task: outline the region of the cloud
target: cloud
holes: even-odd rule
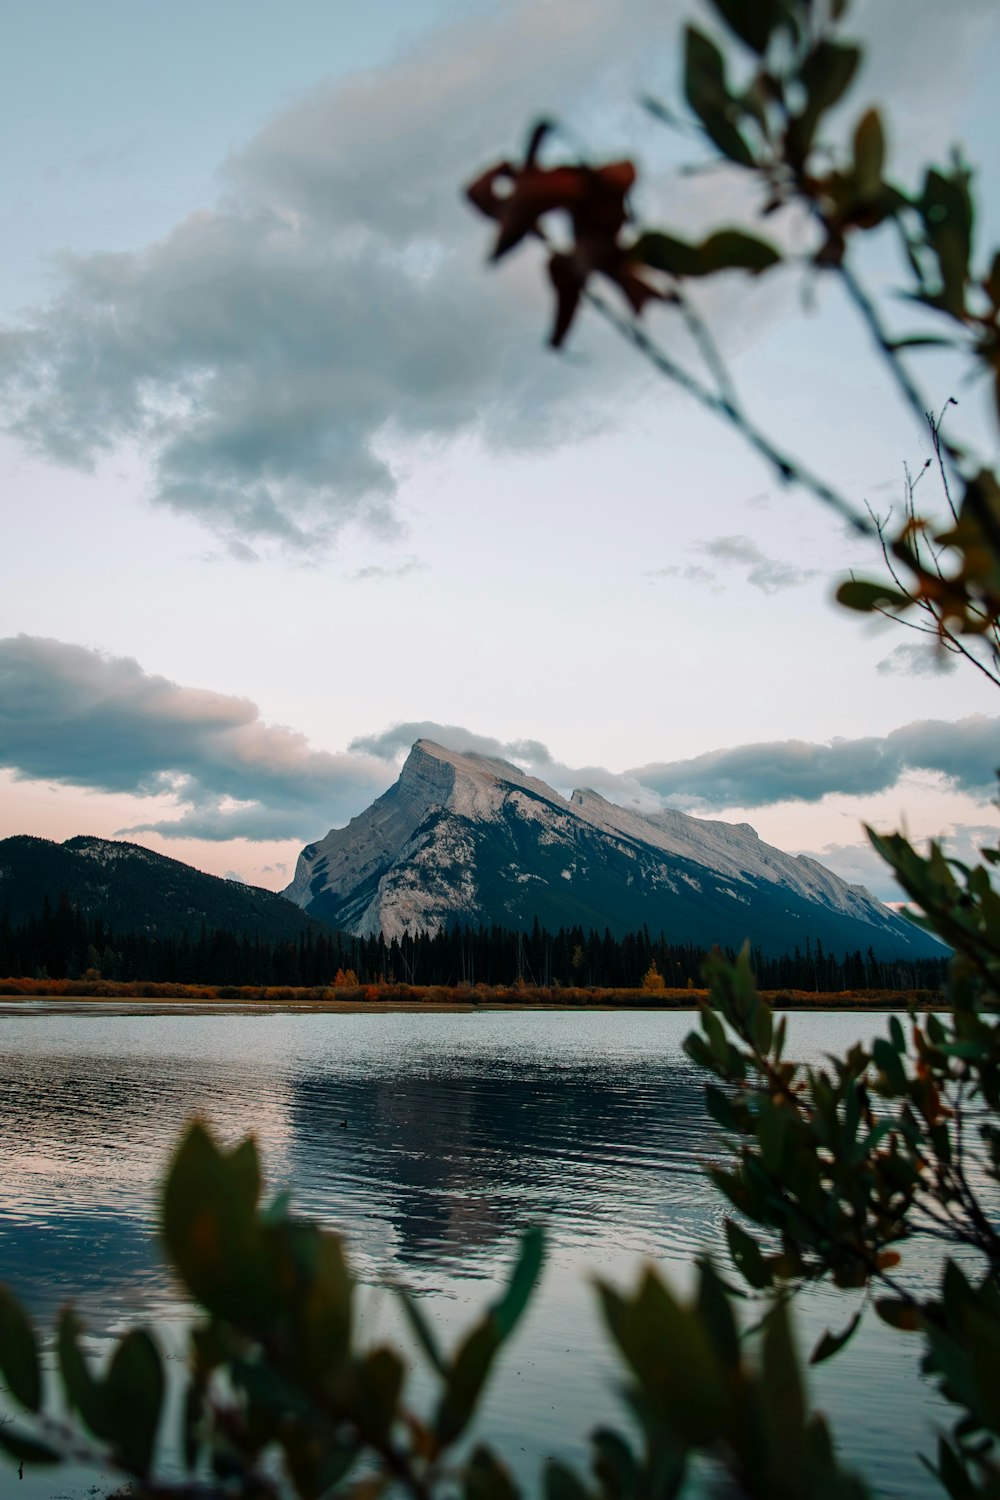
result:
[[[567,795],[576,788],[590,788],[612,800],[641,811],[655,811],[662,805],[661,799],[630,772],[614,772],[600,766],[571,766],[558,760],[545,744],[533,739],[503,740],[478,733],[459,725],[447,725],[432,721],[410,721],[397,724],[376,734],[357,737],[348,745],[351,751],[393,761],[400,759],[417,739],[428,739],[460,753],[475,753],[513,763],[529,774],[542,780],[554,789]]]
[[[803,849],[791,851],[815,860],[851,884],[863,885],[880,901],[898,903],[905,894],[892,875],[890,868],[867,841],[853,843],[828,843],[821,850]]]
[[[428,739],[460,753],[475,753],[535,767],[550,767],[555,763],[549,749],[539,741],[526,739],[507,741],[478,733],[457,725],[447,725],[432,721],[408,721],[398,723],[381,732],[357,737],[349,743],[349,751],[388,760],[395,760],[410,749],[415,740]]]
[[[680,578],[688,582],[712,586],[712,592],[719,592],[719,586],[715,583],[716,575],[709,569],[697,564],[670,565],[654,570],[649,570],[646,575],[649,579],[666,578]]]
[[[279,113],[222,165],[218,198],[142,248],[60,258],[60,292],[23,322],[0,333],[0,376],[8,429],[51,461],[88,468],[124,448],[138,448],[150,462],[152,499],[244,544],[311,548],[350,523],[391,528],[398,480],[392,453],[409,438],[436,443],[471,434],[500,449],[557,445],[607,420],[614,403],[627,412],[648,371],[609,336],[592,362],[542,356],[544,285],[530,254],[495,277],[482,268],[488,233],[460,202],[459,185],[488,162],[516,150],[526,123],[542,112],[581,125],[598,152],[618,150],[627,109],[644,92],[664,89],[684,7],[650,0],[513,0],[441,31],[388,66],[323,84]],[[932,73],[937,112],[915,114],[928,132],[963,88],[991,14],[991,0],[969,0],[946,8],[919,0],[920,20],[901,41],[895,10],[868,3],[863,12],[885,59],[877,82],[905,105],[921,95],[912,80]],[[670,216],[684,219],[679,193],[707,223],[719,198],[732,213],[732,190],[670,180]],[[802,571],[762,557],[744,559],[751,584],[766,591],[793,586]],[[639,135],[653,154],[668,152],[637,108],[623,134]],[[89,154],[90,170],[113,164],[115,147]],[[659,189],[648,171],[643,177],[648,209]],[[915,51],[904,70],[896,67],[901,44]]]
[[[353,521],[384,530],[394,525],[394,444],[409,439],[436,442],[474,433],[489,445],[515,449],[564,442],[593,421],[606,420],[606,391],[647,379],[641,363],[612,341],[592,367],[543,355],[545,280],[531,256],[493,276],[483,266],[488,233],[461,201],[460,185],[487,161],[516,149],[527,122],[541,109],[590,117],[605,93],[615,102],[634,97],[658,8],[649,0],[580,0],[573,6],[524,2],[452,27],[390,66],[322,85],[275,117],[224,164],[220,200],[177,224],[162,239],[130,252],[62,256],[60,293],[22,325],[0,332],[0,384],[7,399],[7,428],[51,461],[87,468],[128,444],[151,458],[153,499],[246,546],[266,542],[307,549]]]
[[[348,576],[354,581],[376,581],[396,579],[418,572],[427,571],[427,564],[412,555],[397,565],[388,567],[375,564],[363,566]]]
[[[893,878],[890,869],[866,839],[851,844],[829,843],[819,850],[797,850],[793,852],[815,859],[851,883],[864,885],[883,901],[898,903],[905,894]],[[945,830],[939,839],[949,857],[957,858],[968,864],[982,863],[981,850],[986,847],[997,847],[999,829],[993,824],[956,824]],[[914,840],[919,848],[924,841]]]
[[[0,640],[0,765],[14,770],[18,777],[146,797],[170,794],[182,810],[179,818],[140,824],[122,832],[157,832],[167,836],[216,840],[314,838],[338,819],[345,819],[386,788],[385,764],[370,757],[314,750],[300,733],[264,722],[251,700],[183,686],[143,671],[136,661],[53,640],[23,635]]]
[[[834,793],[868,796],[891,788],[908,770],[938,772],[953,788],[986,803],[996,795],[996,772],[1000,759],[1000,719],[975,714],[956,722],[922,720],[903,726],[884,737],[840,738],[824,744],[795,740],[756,743],[709,752],[688,760],[637,767],[629,774],[672,804],[698,810],[761,806],[788,801],[815,802]]]
[[[767,594],[798,586],[818,575],[818,570],[799,566],[766,555],[751,538],[744,535],[729,535],[693,544],[688,550],[701,554],[722,567],[738,567],[746,570],[744,575],[747,582]],[[649,578],[676,577],[692,583],[714,585],[718,577],[718,572],[699,564],[669,565],[648,573]],[[760,501],[767,496],[756,496],[755,500]]]
[[[957,664],[954,655],[929,642],[900,643],[875,666],[880,675],[899,674],[922,676],[932,676],[955,672]]]
[[[345,753],[316,750],[295,730],[266,723],[251,700],[182,685],[146,672],[136,661],[61,642],[23,635],[0,640],[0,764],[17,777],[145,798],[170,798],[177,814],[135,824],[119,833],[155,832],[167,838],[311,841],[360,812],[393,781],[398,763],[416,739],[429,738],[453,749],[509,760],[563,793],[586,786],[625,806],[652,812],[665,803],[700,813],[792,801],[815,802],[834,792],[864,797],[887,789],[909,770],[937,772],[954,788],[986,803],[995,794],[994,768],[1000,756],[1000,719],[974,716],[955,722],[920,720],[884,736],[819,744],[797,741],[754,744],[715,751],[684,761],[651,764],[624,772],[562,763],[540,740],[506,740],[434,721],[407,721],[353,740]]]
[[[118,168],[133,155],[141,139],[134,136],[125,141],[80,154],[75,159],[71,164],[72,172],[98,172]]]
[[[697,550],[723,566],[746,567],[746,582],[768,594],[798,586],[817,575],[817,570],[804,568],[767,556],[752,539],[744,535],[721,536],[698,544]]]

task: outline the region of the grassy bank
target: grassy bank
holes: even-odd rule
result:
[[[0,998],[164,1002],[186,1002],[197,1005],[245,1005],[272,1008],[360,1011],[381,1010],[560,1009],[564,1008],[691,1009],[707,996],[707,991],[693,988],[630,989],[470,985],[448,986],[416,986],[389,983],[363,986],[221,986],[142,982],[119,982],[91,978],[59,980],[12,977],[0,979]],[[898,1009],[934,1007],[939,998],[936,991],[863,989],[847,992],[788,990],[761,992],[776,1009]]]

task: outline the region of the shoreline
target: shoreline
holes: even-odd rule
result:
[[[568,1014],[595,1012],[674,1012],[697,1014],[706,992],[658,1001],[653,999],[576,1001],[471,999],[441,1000],[340,1000],[326,999],[276,1000],[242,1000],[202,997],[108,996],[43,994],[23,995],[0,993],[0,1018],[21,1014],[56,1015],[208,1015],[213,1013],[244,1015],[330,1014],[335,1015],[455,1014],[519,1012],[564,1012]],[[909,1000],[903,995],[860,996],[837,993],[802,997],[762,993],[761,997],[777,1012],[837,1011],[842,1012],[907,1012],[913,1008],[923,1011],[935,1008],[928,999]]]

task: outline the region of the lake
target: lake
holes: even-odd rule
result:
[[[542,1012],[379,1015],[161,1012],[140,1015],[82,1003],[70,1013],[56,1003],[0,1009],[0,1275],[47,1327],[63,1301],[74,1297],[99,1348],[111,1331],[136,1318],[155,1323],[168,1347],[180,1350],[185,1309],[175,1293],[153,1237],[158,1188],[171,1145],[188,1119],[202,1114],[229,1143],[252,1131],[260,1143],[269,1189],[293,1188],[298,1210],[344,1232],[363,1288],[363,1327],[372,1336],[404,1340],[387,1278],[412,1286],[447,1338],[466,1325],[502,1279],[520,1229],[537,1222],[548,1230],[549,1255],[541,1288],[489,1393],[482,1425],[531,1487],[546,1454],[578,1458],[588,1431],[616,1405],[614,1365],[595,1310],[593,1276],[629,1283],[643,1260],[655,1260],[679,1285],[688,1281],[693,1254],[711,1248],[726,1262],[720,1233],[725,1208],[703,1175],[718,1135],[702,1104],[702,1078],[682,1054],[682,1041],[696,1017],[678,1012]],[[841,1358],[810,1375],[817,1402],[831,1417],[839,1445],[884,1495],[915,1497],[940,1493],[913,1454],[931,1451],[946,1411],[916,1373],[920,1341],[891,1334],[870,1316]],[[790,1016],[792,1051],[812,1059],[885,1031],[883,1016],[841,1012]],[[797,1322],[803,1344],[847,1322],[854,1300],[814,1289],[798,1303]],[[18,1485],[19,1500],[86,1493],[80,1475],[58,1471]],[[906,1249],[903,1268],[912,1285],[935,1281],[934,1253],[916,1244]]]

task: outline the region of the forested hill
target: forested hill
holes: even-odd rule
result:
[[[504,928],[453,928],[387,942],[383,936],[367,938],[316,928],[288,940],[272,941],[203,926],[178,938],[144,930],[114,931],[99,918],[86,918],[64,895],[54,906],[18,925],[0,912],[0,979],[73,980],[81,978],[188,985],[317,987],[398,984],[451,987],[510,986],[552,994],[559,990],[630,989],[661,983],[672,989],[701,985],[704,950],[692,944],[674,945],[644,929],[618,938],[609,933],[568,927],[551,934],[536,923],[528,933]],[[944,980],[948,958],[886,962],[871,950],[837,954],[812,944],[776,959],[755,951],[752,960],[762,988],[825,991],[938,989]]]
[[[274,892],[203,873],[186,864],[128,842],[79,835],[61,844],[35,837],[19,836],[0,840],[0,911],[14,927],[42,914],[47,902],[53,909],[63,896],[85,919],[99,919],[119,933],[135,932],[178,939],[185,933],[196,936],[202,925],[277,944],[297,940],[303,933],[324,931],[323,925]]]

